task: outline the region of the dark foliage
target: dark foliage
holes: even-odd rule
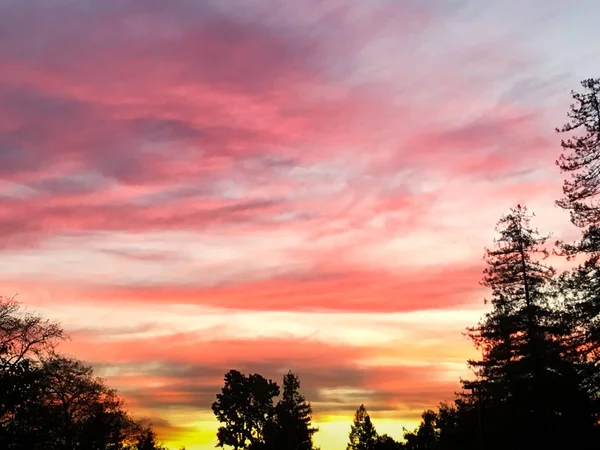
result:
[[[405,444],[405,448],[412,450],[433,450],[439,448],[439,436],[440,432],[437,426],[437,414],[430,410],[428,410],[422,413],[422,422],[418,428],[413,432],[404,432]]]
[[[283,377],[283,389],[282,396],[275,409],[275,418],[270,435],[265,438],[269,449],[313,450],[313,435],[318,429],[311,426],[312,414],[312,409],[310,404],[300,393],[300,382],[298,376],[290,371]]]
[[[391,437],[386,434],[379,436],[375,447],[376,450],[400,450],[404,448],[402,444],[396,441]]]
[[[219,427],[217,436],[219,447],[230,446],[236,449],[252,449],[265,448],[265,431],[271,431],[275,417],[275,411],[273,399],[279,395],[279,387],[275,382],[266,379],[258,374],[251,374],[247,376],[236,370],[230,370],[224,377],[225,383],[221,393],[217,394],[217,399],[212,405],[212,409],[216,417],[223,425]]]
[[[568,357],[569,351],[563,345],[570,331],[563,325],[560,311],[549,287],[554,275],[554,269],[542,263],[547,254],[544,248],[545,239],[530,227],[530,218],[525,208],[519,206],[501,219],[498,226],[499,235],[494,249],[486,251],[487,267],[484,272],[483,285],[491,289],[492,309],[478,326],[469,331],[476,346],[482,350],[483,359],[468,362],[475,371],[476,380],[463,382],[464,388],[470,391],[485,427],[481,429],[481,437],[487,448],[558,448],[572,441],[575,428],[581,445],[589,439],[593,430],[592,406],[583,388],[583,366]],[[551,435],[549,429],[555,430]]]
[[[65,337],[62,329],[56,324],[24,311],[11,299],[0,299],[0,404],[0,448],[8,450],[163,450],[151,428],[147,426],[143,427],[128,415],[115,391],[108,388],[101,379],[95,377],[92,368],[75,359],[62,357],[55,352],[56,344]]]
[[[572,270],[561,275],[558,284],[561,294],[565,300],[564,323],[570,330],[568,345],[571,355],[592,366],[587,368],[585,385],[589,396],[596,402],[598,401],[598,388],[600,381],[600,205],[598,198],[600,191],[600,79],[589,79],[582,81],[583,93],[572,92],[573,103],[568,114],[570,121],[557,131],[572,134],[570,138],[562,141],[563,153],[557,162],[562,171],[568,175],[563,187],[564,197],[556,203],[570,211],[572,222],[581,229],[581,239],[573,244],[560,243],[562,249],[567,256],[573,258],[577,257],[582,262]]]
[[[355,414],[349,437],[349,442],[347,446],[347,450],[375,450],[379,441],[379,437],[368,413],[364,405],[360,405]]]
[[[556,203],[561,207],[570,211],[572,221],[576,226],[584,228],[591,227],[594,231],[590,237],[590,243],[597,242],[597,228],[600,222],[600,206],[597,201],[597,197],[600,192],[600,79],[589,79],[582,81],[583,93],[571,92],[574,101],[567,115],[571,120],[556,131],[562,133],[573,133],[571,137],[560,141],[564,152],[556,162],[562,172],[570,175],[564,182],[563,189],[564,196]]]

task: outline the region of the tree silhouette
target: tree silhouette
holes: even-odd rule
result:
[[[351,430],[349,434],[349,442],[347,446],[347,450],[375,450],[378,442],[378,435],[367,411],[364,405],[360,405],[354,416],[353,424],[351,426]]]
[[[569,175],[563,186],[563,198],[558,201],[558,205],[570,212],[571,220],[582,232],[581,240],[573,244],[560,244],[568,257],[582,256],[583,261],[571,271],[562,275],[560,279],[560,291],[566,300],[565,323],[570,328],[569,350],[577,355],[583,360],[591,364],[592,368],[587,370],[587,383],[589,395],[597,400],[599,395],[596,387],[600,382],[600,204],[598,200],[600,192],[600,78],[582,80],[583,93],[571,92],[574,101],[567,115],[571,120],[556,131],[563,133],[573,133],[568,139],[561,141],[563,152],[557,162],[562,172]]]
[[[554,275],[554,269],[540,262],[548,256],[543,244],[547,240],[529,227],[530,218],[525,207],[518,206],[500,219],[497,229],[499,236],[495,241],[496,248],[486,251],[485,259],[487,263],[482,284],[492,290],[492,311],[486,314],[483,321],[476,327],[468,331],[476,346],[483,350],[484,357],[482,361],[469,362],[485,380],[486,395],[492,395],[491,389],[505,389],[510,386],[504,382],[510,376],[508,364],[525,356],[537,359],[534,348],[542,337],[542,320],[548,315],[543,306],[545,299],[545,288]],[[507,393],[499,391],[493,394],[502,396]]]
[[[157,436],[155,432],[151,427],[147,425],[145,426],[141,424],[135,424],[133,434],[133,443],[125,449],[128,450],[167,450],[163,445],[159,443]],[[185,450],[183,447],[179,450]]]
[[[290,371],[283,377],[283,391],[282,396],[275,409],[275,422],[270,436],[266,440],[269,448],[277,449],[302,450],[313,450],[313,445],[312,436],[318,429],[311,426],[312,410],[310,403],[299,393],[300,385],[298,376]]]
[[[68,358],[54,358],[47,363],[44,368],[45,373],[43,391],[43,406],[54,419],[57,432],[56,440],[64,443],[64,447],[68,449],[80,447],[92,449],[118,449],[126,437],[130,424],[129,418],[122,408],[122,404],[116,395],[115,391],[107,388],[102,380],[94,376],[93,369],[77,360]]]
[[[574,101],[567,115],[571,120],[556,131],[562,133],[578,133],[560,142],[564,152],[556,162],[561,171],[570,175],[563,183],[563,198],[557,201],[558,206],[570,211],[573,223],[577,226],[585,229],[583,245],[579,247],[583,249],[589,246],[594,247],[594,252],[598,251],[598,226],[600,222],[600,204],[596,201],[600,193],[600,79],[587,79],[581,82],[584,93],[571,92]],[[590,239],[587,243],[585,237]]]
[[[224,377],[225,382],[220,394],[217,394],[217,399],[212,405],[212,409],[218,421],[225,425],[219,427],[217,435],[219,447],[230,446],[236,449],[256,449],[265,446],[265,429],[269,430],[274,420],[274,412],[273,398],[279,395],[279,387],[275,382],[266,379],[258,374],[251,374],[247,376],[236,370],[230,370]]]
[[[0,437],[1,448],[11,449],[86,450],[163,450],[150,427],[140,427],[125,411],[115,391],[107,388],[102,380],[94,376],[92,368],[77,360],[55,356],[30,372],[35,381],[28,390],[25,397],[3,422]]]
[[[49,446],[48,439],[41,439],[42,433],[39,433],[40,419],[44,415],[40,408],[40,402],[45,374],[43,369],[44,359],[51,358],[58,342],[66,337],[58,324],[42,319],[41,317],[23,310],[20,304],[10,298],[0,297],[0,448],[29,448],[33,450]]]
[[[483,353],[483,359],[468,362],[478,376],[476,380],[463,382],[464,387],[472,392],[477,412],[487,425],[483,429],[486,445],[510,446],[516,448],[550,448],[562,440],[568,441],[572,428],[579,423],[582,434],[589,424],[590,405],[583,391],[580,366],[567,358],[568,352],[562,345],[567,331],[562,325],[558,309],[552,307],[553,301],[549,287],[555,273],[554,269],[541,261],[548,255],[544,246],[546,238],[530,227],[530,216],[524,207],[518,206],[500,219],[497,230],[500,236],[495,240],[495,248],[486,251],[486,266],[482,284],[491,289],[492,309],[478,326],[469,330],[470,336]],[[548,435],[547,429],[565,430],[569,426],[571,430]]]
[[[456,449],[469,450],[474,449],[481,450],[484,446],[482,440],[481,404],[479,399],[470,397],[459,396],[452,404],[441,403],[436,415],[435,424],[437,431],[438,446],[439,450],[447,450]]]
[[[0,299],[0,341],[2,345],[0,353],[0,448],[8,450],[164,450],[149,426],[142,427],[128,415],[115,391],[107,387],[103,381],[95,376],[92,368],[78,360],[59,356],[55,350],[57,342],[65,337],[59,325],[22,310],[19,304],[9,299]]]
[[[376,450],[400,450],[404,448],[402,444],[394,440],[393,438],[386,434],[378,437],[378,440],[375,447]]]
[[[4,369],[10,366],[14,366],[25,359],[38,360],[52,354],[59,341],[65,339],[65,335],[62,329],[57,323],[46,320],[39,316],[23,310],[20,304],[13,299],[0,296],[0,369]]]
[[[405,432],[404,437],[406,441],[405,448],[409,450],[435,450],[439,448],[439,431],[436,426],[437,414],[431,410],[425,410],[422,415],[422,421],[419,427],[413,432]]]

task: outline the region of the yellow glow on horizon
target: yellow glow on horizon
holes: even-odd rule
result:
[[[200,420],[186,422],[184,417],[192,414],[178,415],[184,421],[178,424],[174,422],[175,417],[171,416],[170,420],[173,424],[184,427],[183,431],[179,430],[171,437],[165,440],[165,444],[171,450],[177,450],[183,446],[188,450],[205,450],[214,449],[217,443],[216,436],[217,422],[209,414],[200,414]],[[314,436],[315,445],[324,450],[344,450],[347,445],[353,413],[316,417],[312,423],[320,429]],[[412,430],[418,426],[421,418],[404,418],[398,419],[386,417],[377,413],[370,413],[377,431],[380,435],[387,434],[397,440],[402,440],[404,428]]]
[[[171,450],[178,450],[185,445],[186,450],[201,450],[214,449],[217,443],[216,435],[216,431],[219,425],[212,413],[208,411],[204,411],[200,412],[192,410],[186,411],[167,411],[162,416],[176,429],[162,429],[157,426],[159,434],[165,436],[163,440],[166,446]]]

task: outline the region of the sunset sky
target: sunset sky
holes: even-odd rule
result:
[[[379,432],[402,438],[402,427],[414,428],[421,411],[450,398],[467,372],[465,360],[476,354],[462,332],[480,318],[486,293],[480,286],[483,249],[493,240],[495,221],[520,201],[537,213],[537,227],[558,237],[573,236],[567,214],[554,207],[563,177],[553,163],[560,153],[559,136],[552,130],[565,122],[570,92],[584,78],[600,76],[600,3],[596,0],[394,0],[0,0],[0,292],[63,324],[72,338],[61,349],[92,364],[125,397],[129,410],[152,419],[168,445],[203,450],[214,448],[216,426],[210,407],[228,369],[257,372],[279,381],[288,368],[298,373],[320,429],[315,441],[325,450],[344,450],[353,412],[364,402]]]

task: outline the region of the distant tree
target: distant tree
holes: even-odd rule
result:
[[[217,394],[217,399],[212,405],[212,409],[217,419],[223,426],[219,427],[217,435],[219,447],[230,446],[236,450],[241,449],[257,449],[265,446],[264,432],[274,421],[274,408],[273,399],[279,395],[279,387],[275,382],[266,379],[258,374],[251,374],[247,376],[236,370],[231,370],[224,376],[224,385],[220,394]]]
[[[439,431],[437,428],[436,423],[438,416],[433,410],[426,410],[422,415],[422,422],[416,430],[412,432],[404,432],[404,438],[406,441],[405,448],[409,450],[437,450],[439,447]]]
[[[150,425],[139,423],[134,423],[132,431],[132,444],[124,450],[168,450],[159,441],[155,432]],[[183,447],[179,450],[185,450]]]
[[[311,426],[312,414],[312,409],[310,403],[306,401],[305,397],[299,393],[300,385],[298,376],[290,371],[283,377],[283,391],[282,396],[275,409],[275,420],[269,436],[266,440],[269,448],[277,449],[298,450],[313,450],[313,435],[318,429]]]
[[[375,450],[378,443],[378,435],[369,415],[364,405],[360,405],[355,414],[349,437],[349,442],[347,446],[347,450]]]
[[[377,450],[401,450],[405,447],[403,444],[396,441],[393,438],[386,434],[379,436],[375,448]]]
[[[439,407],[436,417],[435,425],[437,430],[437,437],[439,445],[439,450],[451,450],[455,449],[468,450],[474,449],[481,450],[482,446],[481,438],[480,417],[478,407],[480,406],[477,401],[473,402],[470,398],[465,399],[460,396],[451,404],[442,403]]]

